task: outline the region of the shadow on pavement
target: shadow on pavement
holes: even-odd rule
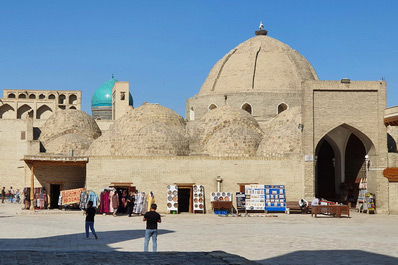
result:
[[[139,230],[129,230],[105,231],[96,231],[99,239],[95,240],[90,230],[90,239],[86,239],[85,232],[81,233],[62,235],[49,237],[31,238],[2,238],[0,241],[0,250],[41,250],[50,251],[63,249],[65,251],[83,250],[87,247],[92,247],[92,250],[111,251],[116,249],[109,246],[111,244],[135,239],[144,238],[145,234],[144,228]],[[157,234],[160,236],[164,234],[172,233],[175,231],[159,229]]]
[[[324,265],[333,264],[391,264],[398,264],[398,258],[393,257],[369,252],[357,250],[321,250],[317,251],[298,251],[294,252],[284,255],[262,260],[256,261],[262,264],[320,264]]]
[[[156,253],[148,252],[94,252],[81,251],[77,252],[65,251],[55,251],[51,252],[47,251],[0,251],[0,263],[13,264],[71,264],[75,265],[98,264],[144,264],[171,265],[190,264],[195,265],[212,264],[216,264],[220,265],[225,264],[230,264],[254,265],[255,263],[239,256],[221,251],[205,252],[160,252]]]

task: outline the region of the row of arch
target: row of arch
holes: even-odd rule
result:
[[[36,94],[31,94],[27,95],[26,93],[20,93],[18,96],[19,99],[25,99],[27,98],[32,99],[36,99],[37,97]],[[71,94],[68,98],[68,104],[77,104],[77,97],[75,94]],[[58,98],[58,104],[66,104],[66,95],[62,94],[60,94]],[[8,98],[12,99],[16,98],[16,94],[14,93],[9,93],[8,96]],[[46,99],[46,95],[42,94],[41,93],[37,98],[43,100]],[[48,99],[52,100],[56,99],[56,96],[54,94],[50,94],[48,97]]]
[[[14,108],[8,104],[5,104],[0,107],[0,119],[25,119],[29,117],[37,119],[47,119],[52,115],[53,111],[49,106],[45,105],[43,105],[37,109],[35,114],[31,106],[25,104],[19,107],[16,112]],[[76,107],[72,106],[68,109],[76,109]]]
[[[242,104],[241,109],[245,110],[246,111],[250,114],[253,114],[253,108],[251,104],[246,102],[247,103]],[[288,105],[285,103],[280,103],[277,107],[277,114],[279,114],[284,111],[288,109]],[[208,108],[209,111],[217,108],[218,106],[215,104],[213,103],[209,105]]]

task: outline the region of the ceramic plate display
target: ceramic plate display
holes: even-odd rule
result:
[[[168,185],[167,198],[167,207],[168,211],[177,211],[178,209],[178,186],[174,185]],[[177,207],[175,206],[176,204],[177,206]]]
[[[203,211],[204,209],[204,186],[202,185],[194,185],[194,195],[193,193],[194,199],[194,203],[193,208],[194,206],[194,211]],[[196,186],[196,190],[195,188]]]

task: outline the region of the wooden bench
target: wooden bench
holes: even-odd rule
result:
[[[317,214],[324,214],[328,215],[332,217],[339,217],[339,218],[343,215],[348,215],[346,216],[350,217],[350,210],[348,205],[320,205],[318,206],[312,206],[311,215],[313,218],[314,214],[316,218],[317,216]]]
[[[299,205],[299,202],[297,201],[287,201],[286,204],[286,214],[290,214],[291,211],[297,211],[301,213],[301,209]],[[304,213],[310,213],[311,211],[311,206],[310,204],[307,208],[307,212]]]

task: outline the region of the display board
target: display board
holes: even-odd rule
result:
[[[233,197],[232,192],[211,192],[210,195],[210,200],[211,202],[216,201],[232,201]]]
[[[252,184],[250,185],[245,185],[245,198],[246,198],[245,202],[246,210],[265,210],[265,185],[262,185]]]
[[[237,211],[244,211],[245,209],[245,193],[241,192],[236,192],[236,199]]]
[[[167,195],[167,210],[170,211],[178,211],[178,186],[174,185],[168,185],[167,188],[168,188]]]
[[[204,186],[202,185],[194,185],[193,188],[193,207],[194,211],[202,211],[204,214],[204,204],[205,200],[204,195]]]
[[[246,198],[245,203],[245,210],[255,210],[278,211],[286,211],[286,198],[285,189],[284,185],[264,185],[252,184],[250,185],[245,185],[245,194]]]
[[[285,212],[286,210],[286,201],[285,186],[283,185],[265,185],[266,203],[266,210],[269,211],[281,211]]]

